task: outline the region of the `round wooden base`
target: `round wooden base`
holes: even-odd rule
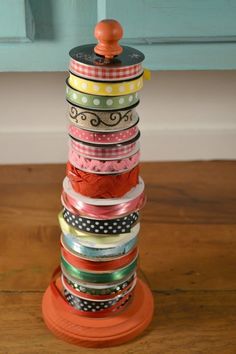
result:
[[[106,347],[119,345],[132,339],[142,333],[151,321],[154,308],[152,294],[147,285],[138,279],[133,298],[130,304],[121,312],[110,317],[102,318],[90,318],[63,311],[60,306],[57,296],[53,293],[50,286],[47,289],[44,295],[42,305],[43,318],[48,328],[59,338],[65,341],[78,345],[88,347]]]

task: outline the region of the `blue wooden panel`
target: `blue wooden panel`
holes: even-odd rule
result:
[[[144,52],[146,56],[145,67],[156,70],[236,69],[236,1],[231,0],[111,0],[10,0],[0,0],[0,36],[6,43],[0,43],[0,71],[65,71],[68,66],[68,50],[77,45],[94,42],[93,32],[96,22],[103,18],[115,18],[121,22],[125,33],[123,43],[130,45]],[[33,33],[33,20],[35,24],[35,35],[32,43],[21,43],[30,39],[29,33]],[[11,21],[3,20],[5,10],[12,16]],[[10,14],[9,5],[14,2],[15,6]],[[16,38],[18,43],[10,43]],[[23,9],[25,4],[31,5],[25,7],[25,13]]]
[[[182,44],[178,44],[167,44],[145,45],[137,45],[134,47],[145,53],[146,58],[145,59],[144,66],[152,70],[236,70],[236,43],[196,43]]]
[[[97,2],[93,0],[30,0],[30,3],[35,23],[35,38],[32,43],[0,44],[0,71],[62,71],[67,70],[69,58],[68,51],[73,47],[79,44],[94,42],[93,31],[94,26],[97,20]],[[1,11],[1,1],[0,3],[0,13]]]
[[[28,0],[1,0],[0,5],[0,43],[25,42],[29,42],[33,40],[34,36],[34,22],[29,2]]]
[[[98,16],[108,18],[115,18],[122,23],[125,29],[125,38],[134,39],[134,43],[169,42],[191,42],[214,41],[223,40],[236,41],[236,1],[220,0],[128,0],[118,0],[99,0],[101,10]]]
[[[124,38],[122,42],[132,46],[144,52],[146,57],[145,63],[146,67],[155,70],[194,70],[207,69],[211,70],[218,69],[236,69],[236,1],[220,0],[131,0],[98,0],[98,19],[109,18],[115,18],[122,23],[124,30]]]

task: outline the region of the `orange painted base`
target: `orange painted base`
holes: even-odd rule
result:
[[[154,307],[152,294],[147,285],[138,279],[133,298],[131,303],[121,312],[111,317],[101,318],[89,318],[61,311],[60,305],[57,301],[57,297],[51,290],[50,285],[47,289],[44,295],[42,305],[42,309],[44,320],[48,328],[59,338],[67,342],[87,347],[106,347],[119,345],[128,341],[141,334],[151,321],[153,314]]]

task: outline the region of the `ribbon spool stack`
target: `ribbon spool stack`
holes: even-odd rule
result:
[[[139,143],[140,133],[138,127],[139,118],[135,108],[139,103],[139,92],[143,84],[143,73],[142,62],[145,56],[139,51],[126,46],[122,48],[118,43],[123,33],[122,27],[116,20],[102,20],[95,28],[95,33],[98,43],[74,48],[70,52],[69,78],[66,83],[66,96],[68,103],[69,160],[68,160],[61,198],[63,209],[59,215],[59,221],[62,232],[61,237],[61,268],[55,271],[52,281],[44,295],[42,308],[45,322],[51,331],[60,338],[75,344],[91,347],[103,347],[120,344],[133,338],[142,332],[150,323],[153,312],[153,300],[150,290],[136,275],[138,255],[137,239],[140,227],[139,212],[145,202],[144,183],[139,174]]]

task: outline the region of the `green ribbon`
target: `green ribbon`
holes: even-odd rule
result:
[[[120,282],[116,282],[112,287],[108,284],[103,284],[101,288],[95,288],[88,285],[88,282],[86,285],[76,280],[69,279],[69,277],[64,269],[62,269],[62,271],[67,280],[68,283],[75,289],[81,292],[86,293],[92,295],[109,295],[113,293],[116,293],[123,289],[123,285],[125,287],[130,284],[133,280],[135,276],[134,272],[129,275],[128,278],[126,278]]]
[[[123,268],[111,273],[93,273],[82,271],[71,265],[62,257],[61,256],[61,261],[62,265],[68,273],[70,275],[81,280],[93,283],[106,283],[118,281],[126,277],[136,268],[137,264],[137,258],[124,268]]]
[[[139,97],[137,92],[127,95],[111,97],[107,96],[101,96],[86,94],[76,90],[72,89],[67,83],[66,92],[66,98],[73,104],[75,104],[85,108],[99,110],[117,110],[127,108],[127,109],[135,104],[139,101]]]

